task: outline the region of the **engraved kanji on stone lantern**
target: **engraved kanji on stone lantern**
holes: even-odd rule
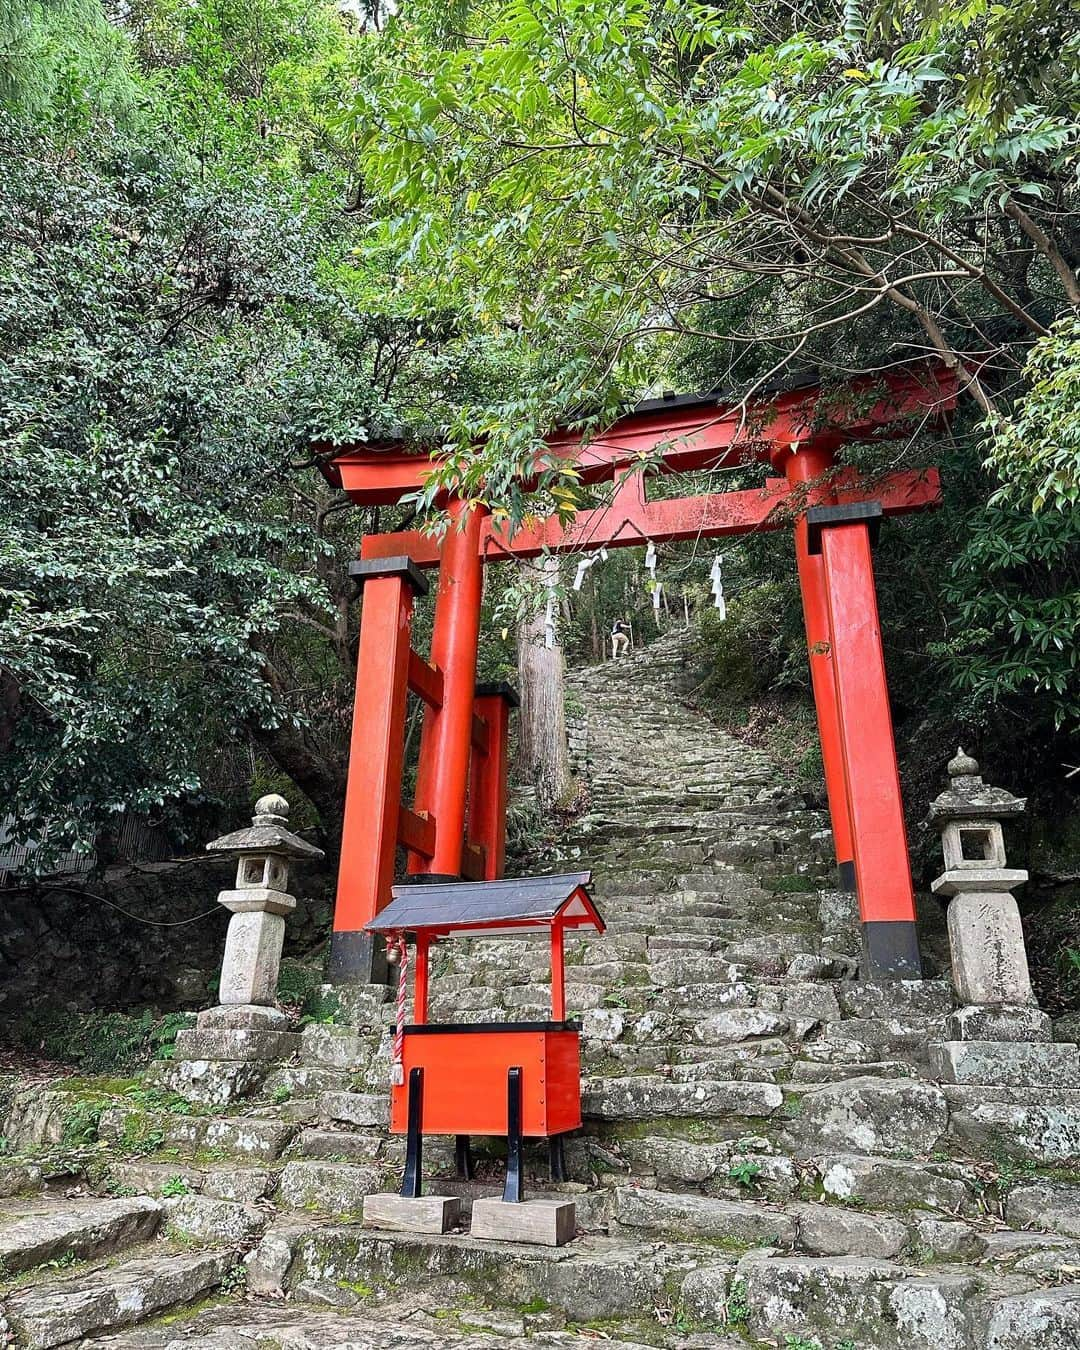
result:
[[[950,898],[947,918],[954,985],[961,1001],[968,1005],[1029,1005],[1034,1003],[1018,906],[1011,890],[1029,879],[1026,871],[1007,867],[1002,821],[1022,814],[1027,800],[984,783],[977,761],[960,749],[948,765],[949,785],[931,804],[928,818],[940,831],[946,869],[932,884],[933,893]]]

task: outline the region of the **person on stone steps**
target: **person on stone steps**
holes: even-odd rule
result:
[[[629,646],[631,629],[627,622],[616,619],[611,630],[612,658],[617,659],[625,654]]]

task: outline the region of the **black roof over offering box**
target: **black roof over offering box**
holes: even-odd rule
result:
[[[391,901],[365,928],[372,933],[423,932],[442,937],[459,930],[526,935],[529,929],[550,928],[557,920],[569,928],[590,928],[602,933],[605,925],[585,887],[591,880],[591,871],[572,874],[508,879],[478,883],[458,882],[394,886]]]

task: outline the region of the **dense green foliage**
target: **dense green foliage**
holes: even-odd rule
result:
[[[388,198],[383,237],[408,246],[417,274],[438,268],[446,296],[491,326],[510,323],[534,349],[533,383],[511,406],[463,408],[459,438],[488,434],[482,453],[448,463],[445,474],[521,512],[520,470],[550,418],[583,410],[599,421],[644,388],[727,387],[736,399],[810,366],[827,382],[930,355],[958,371],[966,394],[948,443],[926,436],[853,456],[869,468],[939,461],[945,469],[949,508],[934,520],[904,526],[879,561],[895,693],[907,735],[929,719],[998,741],[1007,759],[1024,742],[1046,755],[1057,729],[1080,726],[1080,522],[1073,506],[1080,469],[1068,401],[1075,383],[1080,221],[1076,208],[1078,32],[1049,6],[1035,3],[1012,12],[979,0],[960,6],[747,3],[723,7],[680,0],[519,0],[446,6],[419,1],[403,8],[385,43],[368,50],[351,125],[363,142],[366,178]],[[749,540],[742,550],[767,585],[776,574],[776,543]],[[779,618],[791,647],[798,643],[798,614]]]
[[[65,43],[57,44],[53,11],[40,11],[24,33],[23,79],[8,79],[0,137],[3,255],[0,284],[0,792],[21,836],[56,846],[99,844],[124,810],[166,818],[212,793],[248,795],[249,745],[263,758],[260,787],[275,768],[303,788],[331,838],[337,826],[351,691],[350,602],[342,565],[357,530],[312,468],[311,441],[379,435],[400,421],[431,417],[455,380],[492,379],[493,363],[445,320],[403,317],[385,252],[362,253],[365,215],[344,209],[353,191],[347,155],[327,137],[324,112],[334,106],[349,37],[332,6],[305,3],[179,5],[153,1],[134,7],[122,32],[109,26],[96,5],[64,9]],[[103,26],[123,78],[125,98],[103,97],[100,77]]]
[[[1080,448],[1074,411],[1080,379],[1076,122],[1078,35],[1061,6],[1025,4],[695,3],[672,0],[408,0],[388,15],[373,4],[344,15],[324,0],[138,0],[115,11],[100,0],[0,0],[0,232],[0,789],[24,836],[100,843],[123,809],[164,815],[291,780],[331,841],[338,825],[355,630],[342,564],[363,527],[313,471],[312,443],[380,436],[400,424],[448,452],[418,507],[451,482],[516,518],[590,500],[557,466],[545,466],[536,492],[523,477],[553,421],[597,425],[639,396],[666,388],[726,388],[735,401],[812,368],[826,384],[931,356],[958,370],[966,395],[950,430],[850,452],[867,469],[939,462],[947,485],[943,511],[886,530],[877,563],[890,672],[911,800],[922,807],[948,741],[971,736],[1018,786],[1061,783],[1066,737],[1080,727]],[[721,626],[708,610],[705,550],[669,549],[660,558],[669,607],[698,606],[703,697],[720,704],[807,699],[804,651],[789,543],[774,535],[727,547],[730,618]],[[630,613],[642,637],[655,622],[639,557],[615,554],[561,601],[561,631],[578,656],[597,657],[612,619]],[[530,600],[508,571],[488,584],[485,671],[505,673],[515,610]],[[691,488],[753,484],[764,470],[749,465]],[[384,528],[413,509],[382,513]]]

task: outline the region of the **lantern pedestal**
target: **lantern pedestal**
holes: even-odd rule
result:
[[[476,1199],[473,1204],[470,1234],[473,1238],[528,1243],[550,1246],[562,1246],[572,1240],[576,1231],[576,1204],[569,1200],[538,1197],[514,1203],[496,1198]]]
[[[1018,905],[1013,895],[1006,891],[967,890],[953,895],[948,908],[947,919],[954,986],[964,1005],[1029,1005],[1034,1002]]]
[[[390,1193],[366,1195],[363,1206],[363,1223],[365,1227],[385,1230],[426,1234],[443,1234],[455,1225],[460,1218],[461,1202],[458,1197],[437,1195],[408,1197]]]

